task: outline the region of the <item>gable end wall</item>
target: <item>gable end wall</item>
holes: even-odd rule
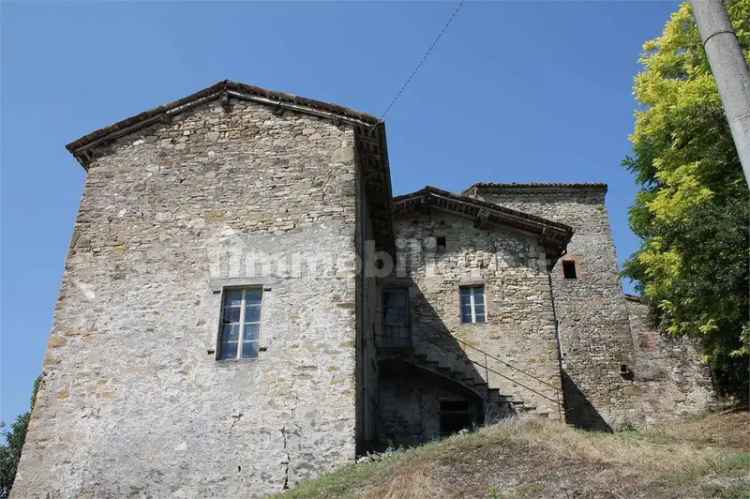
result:
[[[91,163],[69,253],[44,366],[44,380],[35,405],[13,495],[20,498],[123,497],[147,492],[152,497],[243,497],[269,494],[352,460],[355,455],[355,378],[356,284],[353,269],[357,216],[354,129],[295,112],[274,113],[273,108],[234,100],[228,112],[215,101],[111,143]],[[222,284],[263,285],[261,340],[267,348],[255,362],[218,362],[215,358]],[[283,258],[331,255],[344,263],[336,272],[314,273],[292,278],[282,269],[267,272],[245,265],[252,251]]]

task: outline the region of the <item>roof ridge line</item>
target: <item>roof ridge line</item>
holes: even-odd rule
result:
[[[407,201],[411,199],[430,194],[444,196],[460,202],[472,204],[499,212],[507,215],[514,216],[545,225],[561,230],[572,233],[574,228],[566,224],[535,215],[527,213],[487,201],[482,200],[461,194],[454,193],[435,187],[429,185],[417,191],[394,197],[393,200],[394,205],[398,203]]]
[[[381,120],[371,115],[332,103],[311,99],[225,79],[186,96],[118,121],[111,125],[93,131],[67,144],[66,148],[86,167],[78,153],[109,138],[115,139],[133,132],[141,128],[211,100],[230,94],[234,97],[258,102],[263,104],[280,106],[294,111],[307,113],[329,119],[338,119],[364,126],[376,126],[382,124]]]
[[[550,189],[565,189],[598,190],[608,191],[608,184],[603,182],[518,182],[475,182],[465,189],[462,193],[467,193],[474,189],[525,189],[532,190],[537,189],[541,190]]]

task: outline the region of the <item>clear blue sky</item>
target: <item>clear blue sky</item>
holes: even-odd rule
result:
[[[82,135],[139,112],[186,95],[226,78],[327,101],[380,115],[454,9],[455,3],[127,3],[2,4],[2,200],[1,419],[8,422],[27,408],[33,380],[39,373],[85,173],[63,146]],[[608,201],[620,262],[637,248],[638,241],[628,229],[626,211],[635,193],[634,181],[619,163],[629,151],[627,139],[633,125],[632,81],[643,41],[659,34],[676,2],[519,2],[473,3],[466,3],[422,69],[386,119],[394,192],[403,194],[428,184],[458,191],[477,181],[604,181],[610,185]]]

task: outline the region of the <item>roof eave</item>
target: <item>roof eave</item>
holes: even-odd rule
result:
[[[500,190],[507,191],[511,190],[532,191],[579,190],[602,191],[606,193],[608,189],[607,183],[595,182],[588,183],[586,182],[576,183],[554,182],[507,183],[482,182],[478,182],[473,184],[463,191],[463,194],[476,194],[479,189],[490,190]]]
[[[557,258],[563,255],[567,246],[573,234],[573,228],[567,225],[472,198],[457,195],[429,186],[419,191],[394,198],[394,208],[397,212],[401,207],[405,209],[412,209],[423,206],[442,208],[440,204],[430,203],[428,199],[444,199],[446,203],[445,209],[474,218],[484,218],[488,222],[504,225],[535,234],[539,237],[549,256]],[[452,210],[448,203],[463,204],[476,209],[476,213],[463,210]]]
[[[301,97],[286,93],[273,91],[237,82],[224,80],[188,96],[127,118],[107,127],[102,128],[85,135],[65,146],[86,169],[91,158],[88,150],[102,143],[106,143],[158,122],[169,122],[173,116],[199,105],[225,96],[259,103],[279,108],[312,115],[336,121],[346,122],[362,126],[376,126],[382,121],[373,116],[334,104]]]

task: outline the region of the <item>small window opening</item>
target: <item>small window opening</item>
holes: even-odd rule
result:
[[[446,248],[446,238],[443,236],[438,236],[437,239],[437,250],[440,251],[444,251]]]
[[[460,286],[460,293],[461,319],[463,323],[484,323],[486,318],[485,309],[484,285],[477,286]]]
[[[565,279],[576,279],[577,277],[576,269],[575,265],[575,261],[571,260],[564,260],[562,263],[563,272]]]
[[[620,369],[620,373],[623,378],[627,380],[631,380],[634,378],[634,374],[632,370],[630,369],[628,365],[624,364],[621,364]]]
[[[248,358],[257,358],[260,329],[260,322],[262,289],[258,287],[251,288],[233,288],[225,290],[222,306],[222,316],[220,336],[219,360],[225,360]]]

